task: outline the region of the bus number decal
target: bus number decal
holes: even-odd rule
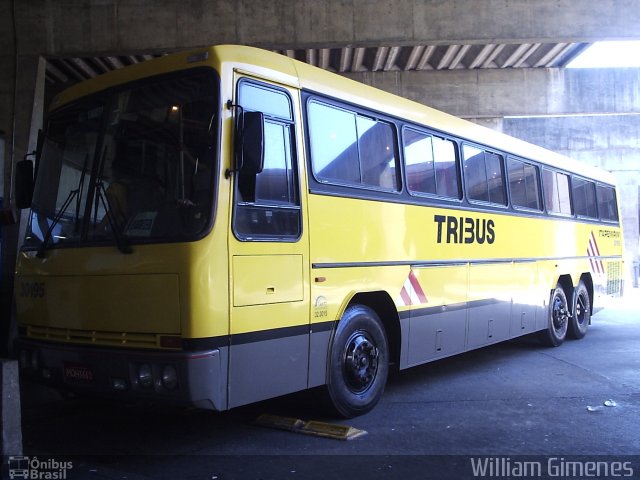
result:
[[[43,282],[22,282],[20,286],[20,296],[27,298],[43,298],[45,294],[45,287]]]
[[[314,318],[318,319],[321,318],[328,318],[328,302],[324,296],[318,296],[315,301],[314,308]]]
[[[603,238],[613,239],[613,246],[616,247],[620,247],[621,245],[621,233],[618,231],[606,229],[602,229],[598,230],[598,237]]]
[[[482,219],[467,217],[460,217],[439,215],[435,215],[434,220],[437,224],[437,243],[458,244],[471,244],[473,243],[482,244],[486,243],[493,244],[495,240],[495,224],[493,220]]]

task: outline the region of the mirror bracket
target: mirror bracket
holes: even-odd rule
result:
[[[22,209],[30,208],[34,189],[34,165],[32,161],[27,158],[30,156],[35,156],[35,152],[26,153],[23,160],[16,163],[15,168],[15,201],[17,208]]]
[[[256,175],[262,171],[264,163],[264,114],[260,112],[249,111],[245,111],[243,107],[233,103],[229,100],[226,104],[227,108],[237,110],[236,116],[234,150],[234,169],[228,168],[225,171],[225,178],[229,179],[232,173],[237,173],[249,175]]]
[[[241,146],[240,123],[240,118],[244,111],[243,107],[238,104],[234,104],[230,98],[225,104],[226,108],[230,110],[236,109],[235,139],[234,144],[234,150],[236,153]],[[225,179],[229,179],[231,177],[232,173],[236,173],[240,171],[243,165],[235,165],[233,169],[227,168],[225,171]]]

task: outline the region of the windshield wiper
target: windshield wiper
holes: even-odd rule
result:
[[[97,212],[100,202],[105,211],[108,222],[116,243],[117,248],[124,254],[128,254],[132,253],[132,248],[126,240],[119,228],[115,217],[113,205],[111,203],[107,194],[102,178],[102,171],[107,150],[107,146],[105,146],[101,157],[97,176],[95,181],[94,190],[96,197],[95,211],[94,218],[97,218]]]
[[[70,191],[65,201],[60,209],[56,214],[53,220],[49,226],[46,233],[42,243],[36,255],[39,258],[45,258],[45,251],[48,247],[50,241],[55,227],[59,222],[62,216],[66,211],[75,196],[79,194],[79,189],[75,189]]]
[[[103,182],[100,180],[96,180],[95,186],[96,196],[96,202],[100,201],[106,212],[107,219],[115,240],[117,248],[124,254],[128,254],[132,253],[132,249],[130,245],[122,234],[119,229],[113,212],[113,208],[105,189]]]
[[[81,175],[77,189],[70,190],[68,195],[63,204],[55,216],[53,220],[47,229],[44,239],[36,255],[39,258],[45,258],[45,252],[48,247],[52,237],[54,228],[55,228],[73,200],[73,199],[77,197],[76,204],[76,212],[74,222],[76,226],[79,218],[79,210],[81,201],[81,197],[80,193],[82,190],[88,162],[89,155],[86,153]]]
[[[74,221],[74,225],[78,226],[78,222],[80,215],[80,210],[82,199],[81,193],[83,189],[87,168],[89,156],[90,155],[86,154],[84,162],[83,167],[80,178],[76,196],[76,207]]]

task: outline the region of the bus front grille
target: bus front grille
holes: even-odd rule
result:
[[[41,326],[33,326],[27,326],[27,338],[58,342],[80,344],[89,344],[103,346],[112,346],[134,348],[161,348],[160,341],[160,335],[149,333],[113,332],[82,330]]]

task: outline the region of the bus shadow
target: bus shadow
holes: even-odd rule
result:
[[[271,399],[223,412],[214,412],[200,409],[180,408],[149,403],[126,403],[94,398],[62,398],[52,391],[36,385],[24,384],[23,389],[23,440],[25,454],[100,456],[106,462],[109,456],[132,455],[156,455],[160,454],[185,455],[201,452],[228,451],[232,446],[250,448],[246,438],[261,437],[260,432],[269,432],[255,423],[258,416],[265,414],[338,423],[348,422],[335,416],[329,407],[322,387]],[[436,384],[445,384],[463,375],[472,375],[508,364],[527,354],[543,349],[534,337],[523,337],[411,368],[389,376],[388,394],[407,388],[411,389]]]
[[[152,403],[127,403],[95,398],[64,398],[50,390],[37,385],[23,385],[22,392],[23,449],[26,455],[35,455],[99,457],[101,464],[108,460],[108,456],[137,455],[187,455],[203,452],[232,454],[234,445],[237,452],[252,448],[251,438],[262,438],[268,430],[256,424],[256,419],[263,414],[300,418],[330,419],[319,388],[264,401],[222,412],[191,408],[183,408]]]

